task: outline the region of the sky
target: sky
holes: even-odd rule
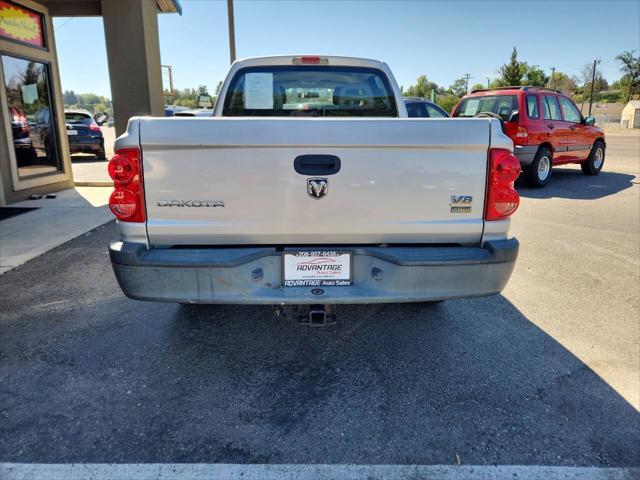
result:
[[[602,59],[598,69],[610,83],[621,76],[615,56],[625,50],[640,50],[640,0],[616,1],[499,1],[355,0],[304,1],[234,0],[237,58],[265,55],[301,53],[352,56],[379,59],[389,64],[399,84],[408,87],[422,74],[440,85],[448,86],[466,73],[471,75],[469,86],[496,77],[499,66],[507,62],[514,46],[518,49],[519,60],[542,67],[548,75],[553,67],[558,71],[578,75],[584,66],[597,58]],[[207,85],[212,94],[218,81],[223,80],[229,67],[229,53],[226,0],[180,0],[184,14],[162,14],[158,17],[162,65],[173,66],[174,88],[195,88],[201,84]],[[62,89],[111,97],[102,20],[96,17],[55,17],[54,25],[60,68]]]

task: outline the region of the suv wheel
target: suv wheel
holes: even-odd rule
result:
[[[538,151],[531,165],[530,165],[524,169],[524,178],[526,183],[529,187],[538,188],[542,187],[547,184],[552,174],[552,152],[547,148],[542,146]]]
[[[587,160],[581,163],[582,172],[586,175],[597,175],[602,169],[604,164],[605,156],[605,147],[602,141],[599,140],[595,142]]]

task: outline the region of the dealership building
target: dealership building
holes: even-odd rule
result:
[[[52,17],[99,16],[103,18],[116,133],[124,131],[128,118],[134,115],[163,115],[163,97],[157,17],[157,13],[182,13],[178,0],[0,0],[0,206],[25,199],[33,195],[40,195],[72,187],[73,183]]]

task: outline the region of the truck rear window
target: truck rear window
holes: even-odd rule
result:
[[[329,66],[269,66],[246,68],[238,71],[232,80],[224,102],[223,116],[298,116],[317,117],[321,116],[398,117],[394,94],[383,71],[369,68]]]
[[[461,101],[453,115],[455,117],[472,117],[482,112],[491,112],[500,115],[505,122],[514,110],[518,109],[517,95],[494,95],[492,96],[478,96],[465,98]]]

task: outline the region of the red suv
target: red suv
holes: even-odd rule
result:
[[[570,98],[555,90],[525,86],[483,90],[475,90],[461,99],[453,109],[452,117],[466,117],[489,116],[501,119],[504,131],[513,141],[515,154],[521,162],[524,180],[530,187],[542,187],[550,180],[553,166],[570,163],[579,163],[585,175],[597,175],[601,170],[604,163],[606,143],[603,131],[594,125],[595,120],[592,116],[584,118]]]

